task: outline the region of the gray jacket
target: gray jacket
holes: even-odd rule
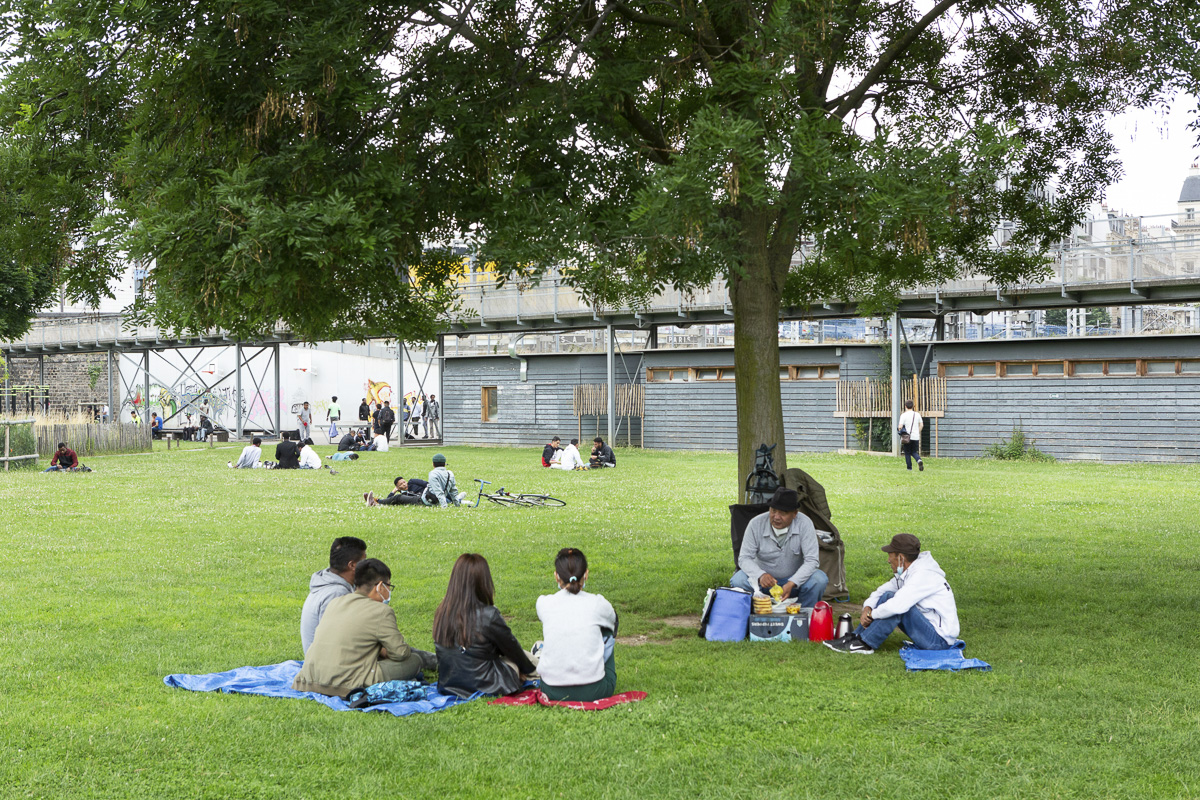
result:
[[[758,588],[761,575],[769,573],[781,583],[789,581],[801,587],[819,567],[819,543],[813,523],[803,512],[798,512],[781,544],[776,542],[769,520],[769,511],[755,517],[747,524],[738,560],[738,566],[749,578],[752,585]]]
[[[442,508],[450,504],[457,506],[461,504],[458,498],[458,492],[453,473],[443,466],[434,468],[428,475],[428,488],[425,498],[426,504],[433,505],[429,500],[431,494]]]
[[[310,581],[310,592],[303,605],[301,621],[301,635],[303,652],[307,652],[313,641],[317,627],[328,605],[333,599],[351,593],[353,586],[330,569],[325,569],[312,574]]]

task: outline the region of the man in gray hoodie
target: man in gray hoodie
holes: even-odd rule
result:
[[[303,652],[307,652],[313,641],[317,627],[329,603],[334,599],[354,591],[353,580],[357,564],[365,558],[367,546],[365,542],[359,538],[347,536],[334,539],[330,551],[329,568],[314,573],[310,580],[310,593],[304,602],[301,620],[301,635]]]

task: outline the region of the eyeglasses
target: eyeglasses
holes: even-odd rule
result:
[[[395,588],[392,584],[384,582],[380,582],[385,586],[391,591]]]

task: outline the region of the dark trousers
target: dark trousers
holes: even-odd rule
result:
[[[382,505],[425,505],[419,496],[401,493],[393,493],[386,498],[379,499],[378,502]]]
[[[381,425],[379,432],[382,433],[390,442],[390,436],[392,427],[392,423],[385,423]]]
[[[916,439],[911,439],[907,444],[901,443],[901,449],[905,459],[907,470],[912,470],[912,465],[914,458],[918,464],[922,461],[920,453],[920,442]]]

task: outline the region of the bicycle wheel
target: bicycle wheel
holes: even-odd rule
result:
[[[535,494],[522,494],[517,497],[531,506],[554,507],[562,507],[566,505],[565,501],[545,495]]]
[[[516,507],[529,505],[513,496],[501,495],[485,495],[490,501],[499,505],[507,507]]]

